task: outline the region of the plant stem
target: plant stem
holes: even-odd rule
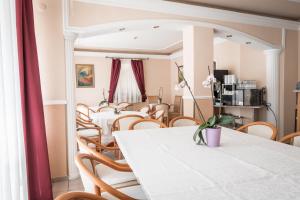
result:
[[[196,106],[197,110],[199,114],[200,119],[205,123],[206,123],[206,121],[197,102],[196,101],[196,100],[187,81],[184,76],[182,70],[181,72],[180,67],[175,61],[176,66],[178,69],[178,70],[182,77],[185,83],[185,84],[187,87],[193,99],[194,103]]]

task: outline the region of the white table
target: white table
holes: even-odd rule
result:
[[[115,119],[116,119],[119,117],[127,115],[139,115],[143,117],[147,117],[149,115],[147,114],[142,112],[132,111],[121,111],[120,114],[116,114],[112,111],[107,111],[103,112],[92,113],[90,116],[90,117],[94,123],[99,124],[99,125],[102,129],[103,133],[103,142],[106,143],[112,141],[113,136],[112,138],[111,131],[112,125]]]
[[[193,200],[286,200],[292,200],[300,199],[300,148],[237,132],[226,128],[222,128],[221,147],[215,148],[209,148],[206,146],[195,145],[192,136],[197,127],[187,127],[160,129],[127,131],[114,132],[114,135],[121,150],[128,163],[137,177],[149,199],[158,200]]]

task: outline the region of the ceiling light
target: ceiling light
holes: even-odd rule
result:
[[[226,38],[232,38],[232,35],[226,35]]]
[[[153,25],[153,29],[156,29],[160,27],[159,25],[155,25],[154,27]]]
[[[248,41],[244,44],[250,45],[251,43],[252,42]]]
[[[138,36],[136,36],[132,39],[136,39],[134,40],[138,39]]]
[[[124,31],[126,29],[123,27],[118,30],[120,31]]]

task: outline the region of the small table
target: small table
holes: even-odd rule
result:
[[[103,133],[103,142],[106,143],[112,141],[113,137],[112,138],[111,131],[112,125],[115,119],[116,119],[119,117],[127,115],[138,115],[143,117],[147,117],[149,115],[146,113],[134,111],[122,111],[118,114],[116,114],[112,111],[107,111],[103,112],[92,113],[90,116],[90,117],[94,123],[99,124],[99,125],[102,129]]]
[[[260,200],[275,199],[280,200],[299,199],[300,193],[300,148],[242,133],[222,127],[221,146],[213,149],[203,145],[195,145],[192,137],[198,126],[192,126],[190,127],[184,127],[142,130],[124,131],[114,132],[115,138],[127,162],[130,166],[149,199],[156,200],[162,200],[169,199],[176,200],[189,199],[230,200],[234,199],[241,200]]]

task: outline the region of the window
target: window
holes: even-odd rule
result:
[[[141,102],[141,95],[132,69],[130,60],[122,60],[121,63],[121,69],[119,78],[115,94],[114,100],[116,103],[125,102],[132,103]]]

